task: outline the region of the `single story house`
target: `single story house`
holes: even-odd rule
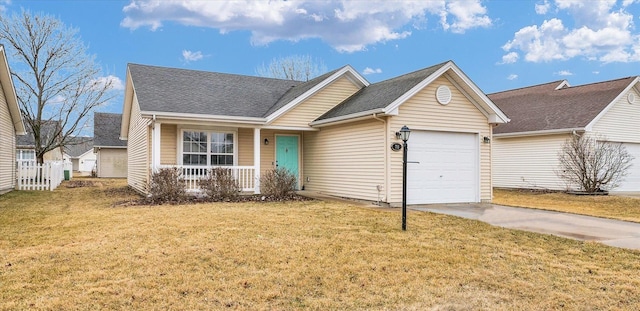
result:
[[[571,87],[566,80],[559,81],[501,92],[487,95],[497,106],[509,116],[511,122],[495,129],[493,144],[493,182],[495,187],[516,188],[538,188],[560,190],[576,189],[577,185],[568,185],[556,175],[559,165],[558,157],[566,140],[572,135],[585,133],[599,136],[611,142],[622,143],[635,158],[627,177],[615,191],[640,191],[640,77],[629,77],[614,80]]]
[[[27,122],[25,129],[27,134],[22,136],[18,136],[16,140],[16,160],[21,161],[36,162],[35,143],[34,133]],[[40,131],[42,137],[41,142],[49,141],[49,138],[59,133],[60,123],[59,121],[43,121]],[[60,148],[56,148],[45,153],[43,159],[45,162],[52,161],[63,161],[64,155],[63,149],[61,146]]]
[[[96,171],[97,177],[110,178],[127,178],[127,142],[120,139],[120,130],[122,119],[122,114],[110,113],[102,113],[96,112],[94,115],[94,140],[93,149],[96,156]]]
[[[26,133],[20,110],[14,85],[12,79],[4,48],[0,43],[0,194],[13,190],[15,188],[16,174],[15,166],[16,156],[16,143],[17,135],[25,135]]]
[[[283,166],[298,177],[298,188],[335,196],[374,201],[396,206],[402,203],[402,152],[391,146],[402,142],[396,133],[405,125],[412,129],[408,144],[409,163],[407,200],[409,204],[490,201],[492,197],[491,164],[491,139],[494,126],[508,122],[508,118],[487,97],[451,60],[443,63],[373,84],[348,65],[306,82],[130,64],[127,71],[123,115],[120,134],[128,143],[128,184],[139,192],[146,193],[152,170],[164,167],[180,167],[188,181],[202,175],[207,168],[214,166],[230,167],[245,191],[260,192],[259,176],[268,170]]]
[[[96,160],[96,156],[93,150],[93,137],[70,137],[68,142],[64,147],[65,160],[69,160],[72,164],[72,168],[73,172],[78,173],[82,176],[88,176],[95,168]]]

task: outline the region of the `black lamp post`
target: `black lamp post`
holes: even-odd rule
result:
[[[399,135],[403,142],[403,181],[402,204],[402,230],[406,232],[406,209],[407,187],[407,142],[409,138],[410,134],[410,130],[405,124],[399,132],[401,134]]]

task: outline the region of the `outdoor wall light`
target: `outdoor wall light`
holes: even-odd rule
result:
[[[491,140],[490,137],[486,136],[483,137],[483,142],[486,143],[490,143]]]
[[[268,138],[265,138],[264,141],[264,145],[269,145],[269,141]]]

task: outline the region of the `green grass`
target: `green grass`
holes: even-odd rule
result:
[[[599,217],[623,220],[635,222],[640,222],[640,198],[623,197],[610,195],[601,196],[574,195],[558,192],[546,193],[521,190],[494,189],[494,194],[493,203],[503,205],[541,209],[565,212]]]
[[[374,210],[341,203],[314,201],[287,203],[236,203],[159,206],[129,206],[112,204],[132,197],[123,188],[123,181],[100,181],[101,185],[70,189],[63,186],[53,192],[13,192],[0,197],[0,310],[119,310],[123,309],[164,310],[224,309],[277,310],[307,309],[318,310],[515,310],[599,310],[640,309],[640,252],[555,237],[493,227],[483,223],[449,216],[411,211],[408,216],[408,232],[401,231],[399,210]]]

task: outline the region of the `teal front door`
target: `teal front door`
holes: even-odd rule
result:
[[[288,170],[295,176],[297,181],[299,174],[299,145],[298,136],[282,135],[276,135],[276,167],[280,168],[284,168]],[[295,185],[299,185],[298,181]]]

